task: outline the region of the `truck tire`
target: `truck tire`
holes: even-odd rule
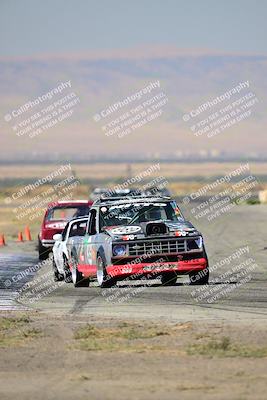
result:
[[[63,266],[64,270],[64,279],[65,283],[71,283],[72,281],[72,274],[69,267],[68,261],[65,255],[63,255],[64,267]]]
[[[161,281],[162,285],[166,286],[170,286],[175,285],[177,280],[177,276],[175,272],[165,272],[167,273],[163,273],[161,277]]]
[[[64,276],[58,272],[58,270],[55,262],[54,255],[52,257],[52,269],[54,277],[54,281],[56,282],[58,281],[62,281],[64,278]]]
[[[206,272],[203,275],[202,271],[198,272],[191,272],[189,275],[190,284],[193,285],[208,285],[209,283],[209,263],[208,258],[205,247],[203,245],[203,257],[206,259],[207,263],[205,270],[202,270]]]
[[[83,277],[81,272],[78,270],[77,266],[77,262],[74,256],[72,256],[72,264],[71,262],[72,268],[71,270],[72,280],[74,287],[88,287],[90,283],[89,278],[85,278]]]
[[[102,255],[98,255],[97,260],[97,277],[98,283],[101,288],[109,288],[115,285],[116,283],[116,279],[107,274],[106,267],[102,257],[100,256]]]
[[[206,272],[205,275],[201,276],[200,273],[203,271],[197,272],[191,272],[189,275],[190,284],[193,285],[208,285],[209,283],[209,272],[208,268],[204,271]]]

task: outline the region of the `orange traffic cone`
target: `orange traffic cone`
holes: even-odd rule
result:
[[[5,246],[6,245],[5,240],[5,238],[3,234],[1,234],[0,237],[0,246]]]
[[[20,242],[23,242],[23,237],[22,232],[19,232],[18,235],[18,240],[16,241]]]
[[[25,235],[27,241],[32,241],[30,230],[28,226],[26,226],[24,231]]]

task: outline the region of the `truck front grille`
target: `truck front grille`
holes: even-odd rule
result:
[[[202,250],[195,246],[190,245],[196,240],[200,237],[196,237],[194,238],[178,238],[172,239],[148,240],[140,241],[128,242],[128,256],[140,256],[146,254],[156,255],[161,254],[174,254],[187,252],[191,251]],[[191,242],[189,246],[189,240]]]

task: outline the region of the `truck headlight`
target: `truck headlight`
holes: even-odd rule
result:
[[[203,240],[202,237],[200,237],[195,241],[199,249],[201,249],[203,244]]]
[[[122,256],[126,254],[126,245],[115,245],[113,248],[113,255],[116,256]]]
[[[189,239],[187,242],[187,247],[189,251],[192,250],[194,250],[201,249],[203,245],[203,241],[202,237],[200,237],[196,239]]]

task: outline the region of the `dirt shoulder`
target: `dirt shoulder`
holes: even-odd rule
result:
[[[173,399],[179,397],[183,399],[223,399],[265,399],[267,376],[267,323],[242,325],[218,322],[206,324],[202,322],[159,323],[110,318],[87,317],[68,315],[59,319],[39,312],[32,312],[25,314],[14,312],[8,314],[2,311],[0,319],[0,342],[1,384],[0,391],[1,399],[80,399]]]

